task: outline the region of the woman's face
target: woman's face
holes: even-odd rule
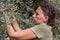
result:
[[[36,25],[37,24],[47,23],[48,19],[48,16],[45,16],[43,10],[42,11],[41,7],[38,7],[37,9],[32,16],[33,17],[33,21]]]

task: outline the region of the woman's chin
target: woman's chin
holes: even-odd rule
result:
[[[36,25],[41,24],[35,21],[32,22]]]
[[[40,23],[34,22],[35,25],[38,25]]]
[[[34,22],[32,23],[36,24],[38,23]]]

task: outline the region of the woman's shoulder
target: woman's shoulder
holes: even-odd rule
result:
[[[52,27],[46,24],[38,24],[40,25],[36,25],[33,27],[31,28],[42,29],[52,29]]]
[[[31,28],[33,32],[37,35],[38,38],[44,38],[42,39],[47,38],[51,39],[49,38],[53,36],[52,35],[51,26],[50,26],[43,24],[39,24],[41,25],[36,25],[32,28]]]

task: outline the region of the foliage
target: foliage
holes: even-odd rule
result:
[[[0,0],[0,40],[7,40],[8,39],[6,31],[5,18],[4,20],[3,12],[4,12],[9,16],[10,20],[10,22],[13,22],[14,21],[12,17],[13,16],[15,15],[16,17],[16,19],[19,25],[22,29],[29,28],[33,26],[34,26],[32,19],[31,15],[32,17],[32,12],[34,12],[35,8],[44,0]],[[51,3],[54,7],[56,4],[56,12],[57,10],[56,19],[56,28],[53,29],[55,37],[58,38],[60,38],[59,36],[60,32],[59,29],[60,31],[60,26],[59,28],[60,24],[59,26],[60,22],[59,19],[60,21],[60,15],[59,17],[60,13],[59,11],[60,9],[59,10],[60,6],[58,6],[59,4],[59,2],[55,0],[51,1],[53,0],[45,0],[49,2],[47,3]],[[58,2],[58,3],[57,4],[57,2]]]

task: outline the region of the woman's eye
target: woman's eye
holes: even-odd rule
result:
[[[35,11],[36,15],[40,15],[36,12]]]
[[[36,15],[39,15],[37,12]]]
[[[39,15],[37,12],[36,15]]]
[[[33,12],[33,16],[34,14],[39,15],[37,12]]]

